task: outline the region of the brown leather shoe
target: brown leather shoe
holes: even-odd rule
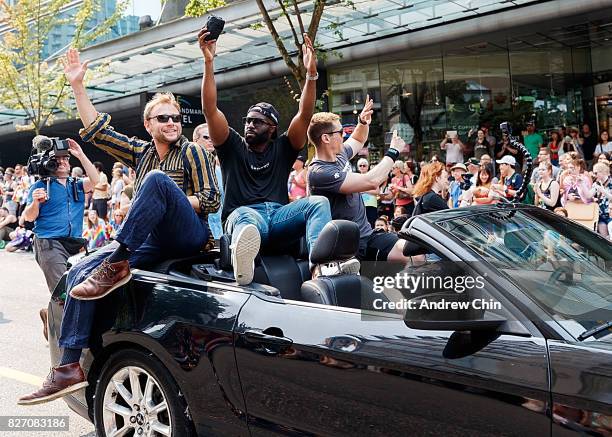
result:
[[[20,405],[33,405],[48,402],[67,395],[88,386],[88,382],[85,379],[84,374],[78,362],[50,369],[51,371],[44,382],[42,388],[31,394],[20,398],[17,403]]]
[[[48,311],[45,307],[39,311],[39,315],[42,321],[43,325],[43,333],[44,337],[48,342]]]
[[[70,294],[73,298],[83,300],[92,300],[102,298],[114,290],[127,283],[131,278],[131,274],[128,260],[111,263],[106,258],[99,267],[95,270],[91,276],[71,290]]]

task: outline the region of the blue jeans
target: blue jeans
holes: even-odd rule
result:
[[[232,243],[242,227],[250,223],[257,227],[261,236],[263,248],[268,245],[282,248],[290,246],[293,242],[298,241],[302,236],[306,235],[309,253],[311,250],[323,227],[332,220],[330,207],[328,199],[322,196],[309,196],[285,205],[273,202],[266,202],[237,208],[228,217],[225,224],[226,232],[232,235]]]
[[[195,255],[205,246],[209,235],[207,220],[197,215],[182,190],[163,171],[153,170],[147,174],[132,204],[128,215],[117,235],[116,240],[128,247],[130,252],[129,263],[132,268],[143,268],[163,259]],[[97,251],[74,266],[68,273],[66,286],[67,298],[65,303],[59,342],[60,347],[66,347],[77,349],[87,348],[97,300],[80,300],[71,298],[68,291],[85,280],[119,244],[114,243]]]

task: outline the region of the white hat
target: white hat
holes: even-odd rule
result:
[[[453,165],[450,170],[452,171],[456,169],[460,169],[467,172],[467,170],[466,166],[462,163],[457,163]]]
[[[499,164],[507,164],[513,167],[517,166],[516,165],[516,160],[513,156],[509,155],[505,155],[500,159],[496,161]]]

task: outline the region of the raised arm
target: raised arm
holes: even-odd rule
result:
[[[68,139],[69,146],[69,150],[70,154],[79,160],[87,176],[83,182],[83,188],[86,193],[92,190],[92,189],[99,181],[99,174],[96,168],[85,154],[79,144],[75,141],[71,139]]]
[[[296,150],[302,150],[307,141],[307,130],[314,112],[316,97],[316,79],[318,74],[316,65],[317,59],[312,42],[306,33],[304,35],[304,43],[302,47],[303,55],[303,61],[307,71],[307,75],[300,99],[298,112],[291,121],[287,133],[292,147]]]
[[[75,48],[69,48],[66,55],[62,60],[64,67],[64,73],[73,91],[78,112],[84,127],[88,127],[96,118],[98,113],[88,96],[84,85],[83,80],[87,70],[88,61],[81,63],[79,53]]]
[[[345,143],[345,144],[350,146],[352,150],[352,158],[363,148],[365,143],[367,140],[369,132],[369,127],[372,121],[373,107],[373,101],[367,94],[364,106],[358,118],[358,123],[350,137]]]
[[[217,108],[217,90],[214,75],[214,59],[216,48],[216,40],[210,41],[204,39],[210,34],[205,27],[198,33],[198,40],[204,59],[204,69],[201,90],[202,109],[208,126],[210,138],[215,147],[219,146],[225,143],[229,135],[229,126],[225,115]]]
[[[349,172],[339,190],[343,194],[360,193],[370,191],[378,188],[386,181],[394,163],[394,159],[389,156],[390,152],[387,153],[380,162],[366,173],[364,174]],[[394,131],[390,147],[391,152],[395,151],[394,154],[398,156],[401,149],[403,148],[404,142],[402,138],[397,136],[397,131]]]

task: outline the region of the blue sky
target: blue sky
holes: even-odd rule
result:
[[[132,0],[126,12],[130,15],[135,15],[137,16],[150,15],[154,21],[159,17],[161,9],[161,0]]]

